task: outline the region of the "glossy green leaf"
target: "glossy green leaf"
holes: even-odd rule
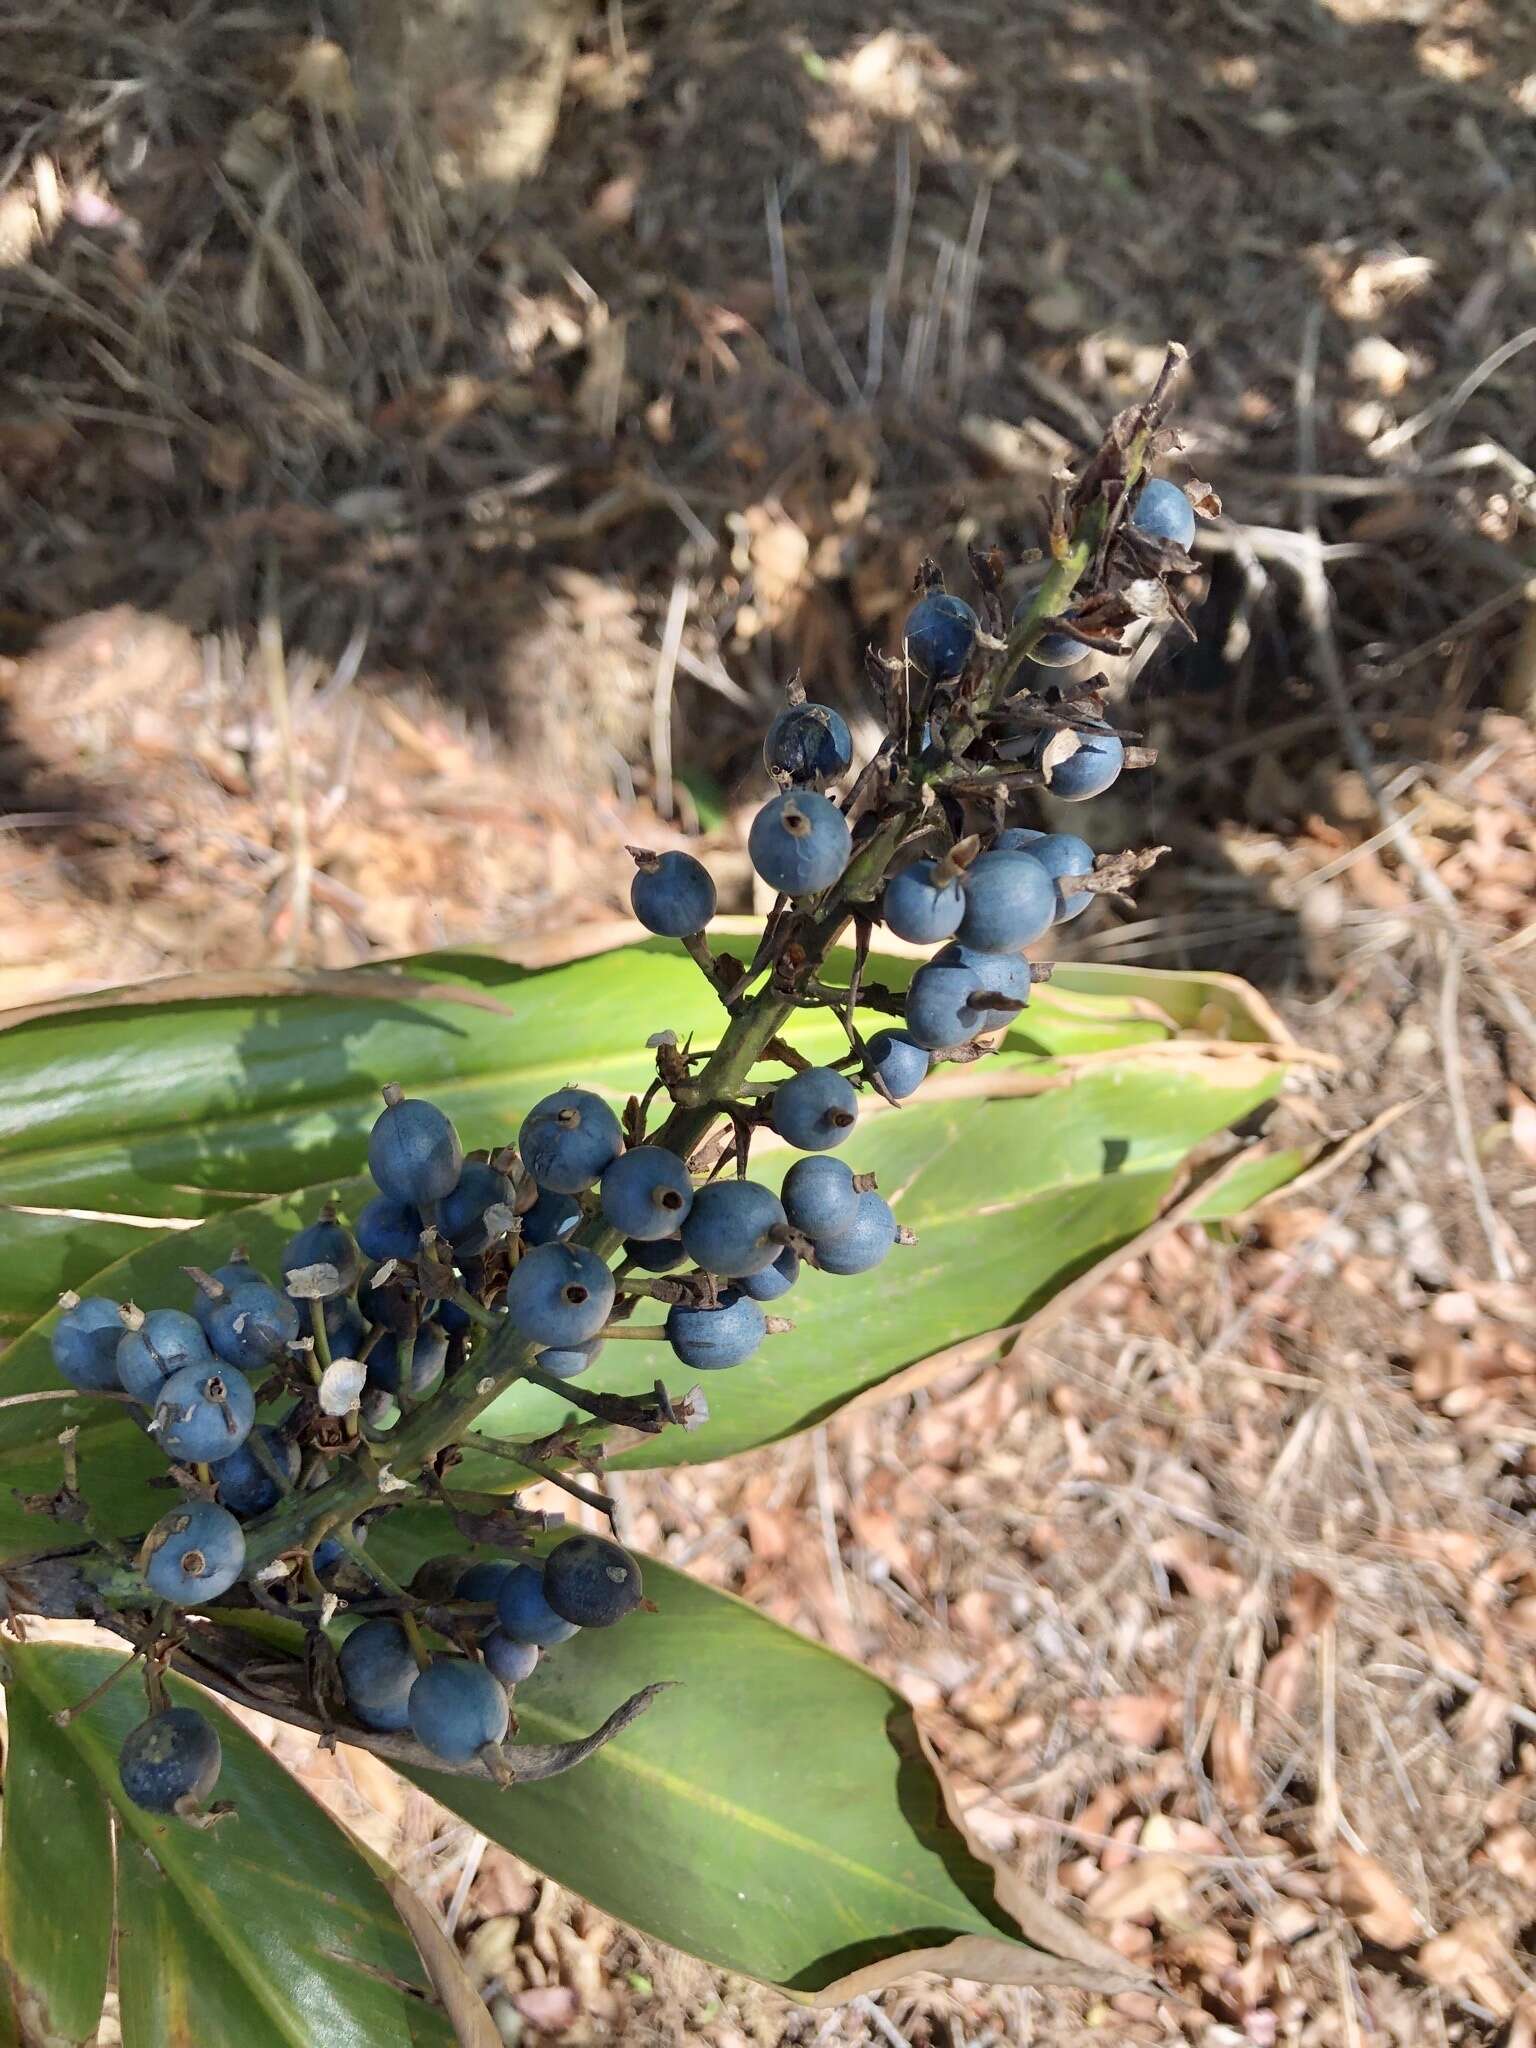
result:
[[[425,1971],[380,1881],[341,1831],[267,1751],[196,1689],[172,1680],[175,1703],[195,1705],[216,1720],[225,1758],[216,1797],[233,1803],[236,1813],[206,1831],[144,1813],[121,1796],[116,1759],[123,1736],[146,1712],[141,1687],[127,1678],[57,1736],[68,1752],[39,1766],[44,1783],[61,1774],[116,1814],[119,1831],[118,1904],[124,2048],[190,2048],[235,2042],[250,2048],[450,2048],[454,2034],[432,1996]],[[27,1726],[88,1694],[117,1660],[112,1654],[52,1643],[13,1649],[7,1691],[13,1731],[21,1707],[23,1737],[7,1758],[7,1802],[15,1772],[28,1770]],[[75,1883],[48,1896],[53,1910],[74,1913],[81,1888]]]
[[[0,1939],[18,2011],[24,2016],[29,2037],[58,2048],[95,2040],[107,1983],[113,1924],[113,1857],[109,1812],[66,1731],[57,1728],[39,1698],[23,1684],[9,1688],[3,1836],[0,1840]]]
[[[515,1696],[522,1740],[561,1741],[587,1731],[639,1686],[669,1678],[682,1681],[597,1755],[566,1776],[504,1792],[470,1778],[412,1769],[412,1780],[501,1843],[617,1917],[712,1963],[815,1996],[859,1971],[893,1979],[917,1966],[1009,1982],[1076,1981],[1117,1989],[1127,1980],[1121,1960],[1042,1907],[1030,1941],[994,1897],[994,1873],[972,1853],[950,1817],[904,1700],[873,1674],[766,1618],[744,1603],[647,1559],[644,1586],[657,1612],[638,1612],[614,1630],[586,1631],[547,1656]],[[455,1544],[437,1512],[408,1511],[381,1527],[382,1553],[403,1570]],[[968,1944],[924,1966],[913,1955]]]

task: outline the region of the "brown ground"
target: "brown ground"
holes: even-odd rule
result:
[[[1206,537],[1201,648],[1138,663],[1130,697],[1163,760],[1091,820],[1101,844],[1172,842],[1135,915],[1103,912],[1082,944],[1101,958],[1241,966],[1340,1067],[1289,1098],[1291,1127],[1334,1135],[1409,1103],[1390,1130],[1226,1245],[1171,1235],[1072,1320],[934,1394],[835,1422],[821,1438],[694,1475],[626,1483],[632,1536],[878,1665],[925,1708],[987,1846],[1014,1854],[1192,2002],[1158,2011],[937,1986],[809,2018],[617,1932],[356,1759],[307,1767],[449,1907],[509,2039],[887,2042],[1533,2043],[1536,1902],[1536,1345],[1530,1280],[1536,1037],[1536,612],[1529,601],[1536,246],[1536,11],[1528,0],[946,4],[881,17],[843,1],[516,7],[443,0],[428,28],[392,8],[301,7],[101,10],[98,0],[0,23],[0,500],[10,532],[0,566],[0,1001],[200,965],[347,959],[612,915],[624,839],[700,826],[728,908],[749,902],[739,829],[758,731],[792,668],[860,712],[863,640],[888,634],[924,547],[954,566],[973,532],[1027,547],[1044,478],[1142,385],[1170,334],[1197,351],[1183,416],[1188,465],[1220,488],[1230,519]]]

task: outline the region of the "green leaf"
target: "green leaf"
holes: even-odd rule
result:
[[[588,1762],[562,1777],[505,1791],[459,1776],[410,1769],[413,1781],[505,1846],[622,1920],[715,1964],[809,1995],[824,1995],[855,1972],[874,1971],[863,1990],[923,1966],[1005,1982],[1073,1981],[1119,1990],[1131,1980],[1123,1961],[1037,1901],[1018,1903],[1035,1921],[1031,1940],[994,1898],[994,1873],[971,1852],[951,1817],[904,1700],[872,1673],[652,1559],[644,1561],[645,1591],[656,1607],[609,1631],[586,1631],[547,1656],[515,1697],[521,1740],[561,1742],[584,1732],[639,1686],[674,1677],[682,1682]],[[441,1513],[410,1510],[380,1527],[381,1554],[405,1572],[455,1543]]]
[[[89,1693],[118,1660],[108,1652],[38,1643],[7,1651],[13,1668],[6,1687],[14,1741],[7,1757],[7,1811],[19,1773],[35,1772],[44,1796],[67,1780],[81,1801],[93,1794],[104,1822],[110,1807],[118,1823],[119,1958],[124,2048],[202,2048],[229,2041],[253,2048],[449,2048],[455,2037],[431,1995],[427,1974],[383,1887],[345,1835],[270,1754],[196,1688],[172,1679],[171,1696],[214,1719],[224,1751],[217,1798],[233,1802],[236,1814],[205,1830],[145,1813],[123,1798],[116,1769],[121,1740],[146,1713],[141,1688],[127,1677],[62,1732],[45,1718]],[[18,1871],[55,1915],[97,1897],[92,1872],[73,1874],[52,1889],[24,1839]],[[46,1753],[29,1747],[44,1724],[58,1740]],[[110,1866],[100,1883],[110,1900]]]
[[[9,1688],[3,1837],[0,1841],[0,1935],[17,2008],[24,2017],[28,2036],[56,2048],[95,2040],[107,1983],[113,1920],[113,1864],[109,1811],[80,1761],[69,1734],[55,1726],[43,1704],[22,1684]]]

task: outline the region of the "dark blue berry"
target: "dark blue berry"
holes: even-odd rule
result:
[[[1081,838],[1068,833],[1038,834],[1028,851],[1055,880],[1057,904],[1056,923],[1071,921],[1092,905],[1094,897],[1090,891],[1070,889],[1071,879],[1092,873],[1094,865],[1094,850]]]
[[[421,1399],[434,1388],[442,1378],[446,1361],[448,1334],[435,1322],[427,1321],[418,1328],[412,1341],[409,1391],[412,1399]],[[376,1341],[366,1360],[367,1380],[370,1385],[398,1397],[401,1373],[400,1354],[406,1339],[386,1330]]]
[[[907,992],[905,1019],[908,1033],[918,1046],[934,1051],[967,1043],[978,1035],[1004,1028],[1012,1020],[1013,1012],[979,1004],[975,999],[981,990],[994,984],[979,981],[971,963],[948,948],[916,972]]]
[[[286,1246],[280,1265],[285,1279],[297,1271],[318,1266],[330,1267],[337,1277],[315,1298],[326,1299],[349,1294],[361,1276],[362,1260],[357,1240],[345,1226],[333,1218],[324,1217],[297,1232]]]
[[[87,1297],[66,1308],[56,1321],[50,1341],[54,1365],[66,1382],[83,1391],[105,1391],[119,1388],[117,1352],[125,1331],[118,1303],[101,1297]]]
[[[991,952],[1015,950],[1037,941],[1050,927],[1055,917],[1056,895],[1053,881],[1030,853],[986,852],[975,861],[965,877],[965,912],[957,933],[962,944]]]
[[[847,866],[851,852],[851,833],[842,812],[827,797],[802,789],[774,797],[757,813],[749,832],[748,849],[753,868],[771,889],[791,897],[817,893],[835,884]]]
[[[313,1563],[316,1574],[323,1580],[337,1567],[348,1559],[348,1553],[336,1535],[327,1535],[316,1545],[313,1555]],[[367,1542],[367,1525],[360,1520],[350,1525],[348,1533],[352,1541],[360,1545]]]
[[[1165,479],[1152,478],[1144,484],[1131,511],[1130,522],[1140,533],[1170,541],[1187,551],[1193,542],[1196,531],[1196,514],[1185,492],[1175,484]]]
[[[933,682],[952,680],[962,672],[973,648],[980,621],[974,611],[963,599],[939,591],[923,597],[908,615],[902,631],[909,662]]]
[[[487,1211],[494,1207],[509,1208],[512,1201],[512,1187],[508,1176],[486,1162],[472,1161],[465,1164],[458,1183],[440,1202],[436,1220],[438,1228],[460,1256],[475,1256],[487,1250],[493,1234],[487,1222]]]
[[[518,1567],[513,1562],[503,1559],[489,1559],[470,1564],[459,1577],[456,1584],[456,1598],[476,1603],[495,1602],[502,1586]]]
[[[381,1264],[389,1260],[410,1261],[416,1260],[420,1248],[419,1241],[425,1225],[419,1211],[412,1205],[399,1203],[384,1194],[371,1199],[358,1216],[356,1226],[357,1243],[369,1258]]]
[[[525,1246],[532,1247],[567,1237],[582,1219],[581,1203],[573,1195],[540,1188],[533,1205],[520,1216],[522,1241]]]
[[[770,1126],[790,1144],[803,1151],[826,1151],[844,1142],[857,1123],[858,1098],[849,1080],[832,1068],[812,1068],[795,1074],[775,1087],[769,1111]]]
[[[684,1262],[685,1254],[680,1238],[669,1238],[653,1241],[626,1239],[623,1250],[626,1261],[648,1273],[664,1273],[673,1270]]]
[[[125,1390],[147,1406],[153,1404],[164,1381],[189,1365],[212,1365],[212,1355],[201,1325],[188,1312],[172,1309],[156,1309],[145,1315],[139,1326],[122,1332],[116,1355],[117,1379]]]
[[[577,1634],[577,1625],[556,1613],[544,1595],[544,1566],[524,1563],[514,1566],[500,1585],[495,1596],[500,1627],[515,1641],[552,1648]]]
[[[914,944],[937,944],[954,934],[964,914],[965,902],[958,878],[939,885],[933,880],[938,863],[934,860],[918,860],[900,871],[885,887],[881,913],[882,919],[896,935]]]
[[[861,1274],[880,1265],[896,1244],[897,1225],[893,1211],[879,1194],[871,1190],[860,1195],[857,1213],[852,1226],[829,1241],[818,1243],[816,1257],[818,1267],[826,1273],[843,1276]]]
[[[676,850],[660,854],[636,853],[637,870],[631,884],[630,899],[635,918],[648,930],[660,936],[682,938],[704,930],[716,912],[716,887],[707,869],[695,857]]]
[[[728,1278],[758,1272],[773,1262],[781,1248],[780,1233],[786,1224],[785,1212],[777,1196],[761,1184],[748,1180],[715,1181],[696,1191],[694,1203],[681,1231],[685,1252],[701,1268]]]
[[[324,1321],[328,1341],[333,1358],[358,1357],[367,1338],[369,1327],[358,1305],[350,1299],[335,1298],[325,1304]]]
[[[209,1277],[224,1291],[222,1295],[206,1293],[199,1285],[193,1297],[192,1313],[206,1333],[214,1312],[225,1297],[239,1287],[249,1284],[266,1284],[265,1277],[243,1252],[237,1252],[231,1261],[215,1269]]]
[[[616,1291],[609,1267],[590,1249],[552,1242],[526,1252],[510,1276],[507,1289],[507,1309],[518,1334],[535,1344],[554,1346],[579,1344],[597,1335],[607,1321]]]
[[[622,1130],[615,1112],[597,1094],[570,1086],[555,1092],[537,1103],[522,1123],[518,1143],[523,1162],[541,1188],[575,1195],[594,1183],[623,1148]]]
[[[148,1553],[143,1573],[151,1589],[161,1598],[181,1607],[214,1601],[240,1579],[245,1563],[245,1538],[239,1522],[229,1510],[209,1501],[197,1501],[175,1508],[159,1520],[146,1538]]]
[[[834,781],[846,773],[852,762],[852,739],[847,723],[833,707],[806,701],[780,712],[769,728],[763,750],[764,763],[770,775],[780,776],[800,786]]]
[[[298,1310],[288,1296],[257,1280],[236,1287],[227,1297],[216,1303],[205,1325],[209,1342],[221,1360],[246,1372],[259,1373],[281,1359],[300,1332]]]
[[[782,1188],[782,1202],[788,1220],[797,1231],[816,1242],[834,1235],[850,1226],[856,1214],[859,1196],[851,1169],[842,1161],[820,1157],[797,1160],[786,1174]]]
[[[677,1154],[659,1145],[641,1145],[619,1156],[604,1171],[599,1191],[605,1221],[626,1237],[647,1242],[674,1237],[692,1206],[694,1191],[685,1163]]]
[[[1101,795],[1117,780],[1124,766],[1124,746],[1118,735],[1108,731],[1077,731],[1078,749],[1068,757],[1043,770],[1049,794],[1065,801],[1081,801]]]
[[[467,1764],[487,1745],[500,1745],[508,1730],[509,1712],[506,1690],[484,1666],[453,1655],[438,1655],[416,1677],[408,1698],[409,1724],[420,1745],[447,1761]]]
[[[363,1622],[347,1636],[338,1653],[338,1664],[347,1704],[354,1718],[365,1727],[380,1732],[400,1732],[410,1725],[408,1702],[419,1668],[405,1633],[397,1621],[377,1617]]]
[[[156,1400],[153,1428],[157,1441],[169,1457],[181,1463],[212,1463],[228,1457],[244,1443],[254,1423],[255,1398],[247,1377],[216,1362],[186,1367],[162,1383]]]
[[[238,1516],[248,1517],[268,1512],[282,1496],[282,1489],[257,1459],[252,1446],[258,1436],[276,1467],[292,1485],[298,1478],[302,1458],[297,1444],[271,1425],[258,1425],[246,1442],[227,1457],[211,1463],[209,1472],[216,1483],[221,1504]]]
[[[670,1306],[665,1325],[666,1338],[681,1363],[695,1370],[722,1370],[741,1364],[757,1350],[767,1332],[762,1307],[737,1287],[721,1289],[717,1306],[706,1307],[680,1302]]]
[[[643,1591],[640,1567],[626,1551],[610,1540],[586,1533],[566,1537],[546,1556],[544,1568],[544,1597],[561,1618],[582,1628],[599,1628],[614,1625],[639,1604]]]
[[[170,1707],[152,1715],[125,1736],[119,1760],[120,1780],[126,1797],[143,1810],[159,1814],[186,1813],[202,1805],[214,1789],[221,1771],[221,1745],[216,1731],[205,1717],[191,1708]]]
[[[737,1283],[742,1292],[758,1303],[772,1302],[789,1293],[798,1280],[800,1268],[799,1254],[791,1247],[785,1247],[772,1264],[755,1274],[741,1277]]]
[[[451,1120],[438,1107],[420,1099],[403,1098],[389,1102],[372,1127],[368,1147],[369,1171],[380,1190],[398,1203],[420,1207],[437,1203],[457,1185],[463,1164],[463,1150]]]
[[[916,1092],[926,1078],[931,1065],[930,1054],[907,1033],[899,1030],[881,1030],[871,1037],[866,1046],[868,1066],[892,1099],[902,1100]]]
[[[535,1363],[544,1372],[560,1379],[575,1378],[589,1368],[604,1347],[601,1339],[593,1339],[581,1344],[545,1348],[536,1353]]]

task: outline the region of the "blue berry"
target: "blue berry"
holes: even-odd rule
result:
[[[212,1365],[212,1354],[201,1326],[192,1315],[176,1309],[156,1309],[145,1315],[138,1327],[121,1331],[116,1354],[116,1375],[121,1386],[143,1404],[152,1405],[164,1381],[189,1365]]]
[[[209,1342],[221,1360],[246,1372],[260,1372],[280,1360],[299,1333],[298,1310],[290,1298],[260,1280],[239,1285],[214,1306],[205,1326]]]
[[[438,1228],[460,1256],[474,1256],[485,1251],[492,1240],[485,1213],[493,1207],[511,1207],[512,1187],[507,1175],[486,1162],[472,1161],[465,1164],[457,1184],[440,1202],[436,1220]]]
[[[1103,794],[1118,778],[1124,765],[1124,746],[1118,735],[1108,731],[1078,732],[1079,748],[1069,757],[1045,771],[1047,787],[1051,795],[1065,801],[1081,801]]]
[[[510,1561],[502,1559],[489,1559],[470,1564],[458,1578],[455,1590],[457,1598],[476,1603],[495,1603],[502,1586],[518,1567]]]
[[[521,1126],[518,1143],[523,1162],[541,1188],[564,1194],[577,1194],[595,1182],[623,1149],[622,1129],[614,1112],[598,1095],[570,1086],[553,1093],[534,1106]]]
[[[628,1238],[646,1241],[675,1237],[693,1202],[694,1191],[685,1163],[677,1154],[659,1145],[641,1145],[621,1155],[605,1169],[599,1191],[603,1215],[609,1224]]]
[[[202,1805],[214,1789],[220,1774],[222,1759],[220,1740],[209,1720],[191,1708],[171,1706],[152,1715],[125,1736],[119,1759],[119,1780],[128,1799],[143,1810],[160,1814],[185,1813]]]
[[[544,1597],[561,1618],[582,1628],[599,1628],[615,1625],[641,1601],[643,1589],[639,1565],[621,1546],[607,1539],[584,1533],[565,1538],[546,1556],[544,1568]]]
[[[971,867],[965,879],[965,913],[957,933],[962,944],[993,953],[1019,949],[1039,939],[1051,927],[1057,906],[1054,883],[1031,854],[991,851],[980,856]]]
[[[798,1280],[800,1268],[800,1257],[793,1247],[785,1247],[772,1264],[755,1274],[742,1277],[737,1283],[742,1293],[759,1303],[770,1302],[781,1298],[790,1292]]]
[[[958,927],[965,911],[965,901],[958,878],[938,886],[934,880],[936,860],[918,860],[901,870],[885,887],[881,915],[884,922],[899,937],[915,944],[937,944],[952,935]]]
[[[817,1245],[817,1265],[822,1272],[842,1276],[864,1273],[880,1265],[895,1245],[897,1228],[895,1216],[888,1203],[874,1190],[860,1194],[857,1213],[852,1225],[832,1239]]]
[[[486,1745],[500,1745],[510,1724],[506,1690],[484,1666],[453,1655],[438,1655],[416,1677],[408,1698],[409,1725],[422,1746],[448,1762],[469,1763]]]
[[[996,987],[995,981],[978,979],[974,957],[949,946],[917,971],[908,989],[904,1016],[908,1033],[917,1045],[933,1051],[966,1043],[981,1034],[1003,1029],[1013,1020],[1013,1011],[981,1005],[975,999],[983,991]]]
[[[332,1217],[323,1217],[293,1235],[286,1247],[281,1262],[281,1270],[285,1278],[300,1269],[323,1265],[332,1268],[337,1275],[335,1283],[327,1286],[326,1293],[316,1298],[326,1299],[349,1294],[361,1275],[362,1261],[357,1240],[345,1226]]]
[[[661,854],[636,852],[637,870],[631,884],[630,899],[635,918],[648,930],[660,936],[683,938],[703,930],[714,916],[717,902],[716,889],[708,870],[695,857],[676,850]]]
[[[480,1637],[479,1647],[486,1667],[503,1687],[511,1687],[532,1675],[540,1659],[540,1651],[537,1646],[517,1642],[500,1629],[492,1629]]]
[[[227,1457],[211,1463],[209,1472],[216,1483],[221,1504],[239,1517],[248,1517],[265,1513],[282,1497],[282,1490],[257,1459],[251,1444],[258,1436],[277,1467],[292,1485],[298,1478],[302,1458],[297,1444],[271,1425],[258,1425],[246,1442]]]
[[[145,1540],[148,1553],[143,1573],[150,1587],[160,1598],[182,1607],[213,1601],[231,1588],[241,1576],[245,1561],[245,1538],[239,1522],[228,1510],[209,1501],[197,1501],[173,1509],[156,1523]]]
[[[333,1358],[358,1357],[367,1338],[369,1326],[357,1304],[353,1300],[338,1297],[326,1302],[324,1310],[324,1324]]]
[[[991,850],[1005,852],[1034,852],[1035,847],[1048,836],[1044,831],[1030,828],[1011,827],[999,832]]]
[[[1144,484],[1131,511],[1130,522],[1139,532],[1154,537],[1166,539],[1187,551],[1190,547],[1196,534],[1196,517],[1194,509],[1184,491],[1175,484],[1165,479],[1152,478]]]
[[[391,1260],[412,1261],[418,1257],[420,1237],[425,1226],[419,1211],[412,1205],[399,1203],[384,1194],[371,1199],[357,1217],[356,1234],[358,1244],[370,1259],[380,1263]]]
[[[730,1287],[720,1290],[718,1305],[712,1308],[680,1302],[670,1306],[665,1325],[665,1336],[681,1364],[696,1370],[723,1370],[741,1364],[757,1350],[767,1331],[762,1308],[739,1288]]]
[[[787,1220],[779,1199],[767,1188],[751,1180],[716,1181],[697,1190],[692,1208],[682,1228],[683,1248],[698,1267],[729,1278],[758,1272],[773,1262],[782,1246],[779,1238],[772,1234],[783,1229]]]
[[[369,1171],[380,1190],[398,1203],[421,1207],[439,1202],[458,1182],[463,1163],[462,1145],[451,1121],[440,1109],[426,1101],[410,1098],[389,1099],[392,1091],[386,1091],[386,1106],[371,1129],[368,1146]]]
[[[603,1340],[593,1339],[581,1344],[546,1348],[536,1353],[535,1362],[541,1370],[559,1379],[575,1378],[588,1369],[603,1348]]]
[[[798,785],[824,783],[836,780],[849,770],[852,760],[852,739],[847,723],[834,708],[819,703],[804,702],[781,711],[769,727],[762,752],[769,775],[781,776]]]
[[[623,1247],[625,1259],[647,1273],[663,1273],[673,1270],[684,1262],[685,1254],[680,1238],[666,1238],[653,1241],[626,1239]]]
[[[829,799],[812,791],[798,789],[773,798],[758,812],[749,831],[748,848],[751,864],[763,881],[777,892],[794,897],[817,893],[835,884],[847,867],[851,852],[851,834],[844,815]]]
[[[899,1030],[881,1030],[868,1040],[866,1050],[869,1069],[893,1099],[902,1100],[916,1092],[926,1078],[931,1066],[930,1054],[907,1033]]]
[[[216,1462],[229,1456],[244,1443],[254,1423],[255,1397],[245,1376],[216,1363],[188,1366],[162,1383],[155,1407],[154,1434],[168,1457],[183,1463]]]
[[[541,1188],[531,1207],[520,1216],[522,1242],[527,1248],[566,1238],[582,1220],[582,1204],[572,1195]]]
[[[66,1308],[55,1323],[50,1342],[55,1367],[68,1384],[84,1391],[104,1391],[118,1388],[117,1352],[125,1331],[118,1303],[101,1297],[87,1297]]]
[[[606,1264],[591,1249],[553,1242],[528,1251],[513,1270],[507,1286],[507,1306],[513,1324],[522,1337],[536,1344],[555,1346],[579,1344],[598,1334],[608,1319],[615,1293],[613,1276]]]
[[[222,1295],[208,1294],[199,1286],[194,1294],[192,1313],[206,1333],[213,1315],[223,1299],[237,1288],[249,1284],[266,1284],[265,1277],[242,1251],[235,1254],[231,1261],[215,1269],[209,1277],[224,1291]]]
[[[500,1627],[515,1641],[543,1647],[554,1647],[577,1634],[577,1625],[557,1614],[544,1595],[544,1566],[524,1563],[514,1566],[502,1582],[495,1596]]]
[[[417,1329],[411,1351],[410,1394],[412,1399],[421,1399],[437,1385],[443,1376],[449,1334],[434,1322],[428,1320]],[[386,1330],[376,1341],[366,1360],[368,1384],[398,1397],[400,1389],[400,1348],[404,1340]]]
[[[857,1122],[858,1100],[854,1088],[844,1076],[830,1068],[812,1068],[795,1074],[775,1087],[769,1111],[770,1126],[789,1143],[803,1151],[826,1151],[844,1142]]]
[[[973,648],[980,621],[971,606],[959,597],[936,591],[922,598],[908,615],[902,630],[909,662],[935,683],[953,679],[962,672]]]
[[[327,1535],[316,1545],[313,1555],[313,1565],[316,1573],[323,1581],[338,1566],[348,1559],[348,1553],[336,1535]],[[360,1545],[367,1542],[367,1525],[360,1520],[351,1524],[348,1533],[352,1541]]]
[[[957,966],[970,974],[976,995],[990,994],[1001,996],[1008,1005],[1027,1006],[1032,996],[1033,977],[1029,961],[1019,952],[992,952],[953,941],[937,955],[933,964]],[[1015,1008],[998,1005],[988,1008],[986,1014],[993,1020],[986,1028],[999,1030],[1013,1021]]]
[[[1062,667],[1075,665],[1091,650],[1067,633],[1049,630],[1041,633],[1030,653],[1030,659],[1041,666]],[[1036,591],[1028,590],[1018,600],[1011,616],[1011,627],[1016,629],[1023,624],[1034,602]]]
[[[1094,900],[1093,894],[1085,890],[1070,890],[1069,883],[1072,878],[1088,875],[1094,870],[1094,852],[1086,841],[1070,833],[1039,834],[1029,851],[1056,883],[1056,923],[1071,921],[1091,906]]]
[[[420,1671],[405,1633],[397,1621],[387,1618],[374,1618],[364,1621],[347,1636],[338,1653],[338,1664],[347,1704],[354,1718],[365,1727],[380,1732],[399,1732],[410,1726],[408,1699]]]
[[[816,1243],[851,1226],[856,1214],[859,1197],[852,1170],[842,1161],[821,1157],[799,1159],[790,1167],[782,1185],[782,1202],[788,1220],[795,1229]]]

